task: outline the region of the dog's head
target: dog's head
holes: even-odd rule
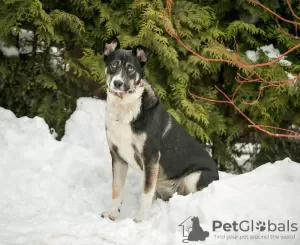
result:
[[[142,46],[138,46],[131,50],[120,49],[120,45],[117,38],[113,38],[106,42],[105,42],[103,54],[104,56],[106,79],[109,90],[118,96],[125,93],[133,93],[139,85],[141,87],[141,80],[144,75],[144,66],[152,52],[151,50]]]

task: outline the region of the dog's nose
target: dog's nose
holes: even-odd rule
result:
[[[120,80],[115,80],[114,83],[115,88],[120,88],[123,84],[124,83]]]

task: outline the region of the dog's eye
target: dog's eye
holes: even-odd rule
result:
[[[119,63],[120,62],[116,61],[111,64],[111,68],[117,68],[117,67]]]
[[[128,72],[132,73],[134,70],[134,68],[130,66],[126,69],[128,69]]]

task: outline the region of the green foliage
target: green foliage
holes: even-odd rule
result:
[[[19,116],[40,116],[62,136],[64,132],[65,122],[75,108],[77,98],[83,96],[97,96],[104,99],[105,89],[104,64],[100,53],[103,47],[103,41],[115,35],[119,37],[122,47],[129,48],[139,44],[149,47],[154,53],[147,65],[146,73],[149,80],[162,100],[167,110],[198,140],[212,149],[214,159],[218,162],[222,170],[243,171],[232,158],[239,153],[233,146],[237,143],[259,143],[263,146],[260,154],[265,153],[269,162],[280,157],[274,154],[279,146],[286,147],[281,156],[291,156],[295,159],[297,154],[289,140],[270,137],[248,126],[248,122],[229,104],[218,104],[192,98],[189,92],[208,98],[222,100],[226,99],[214,89],[216,85],[231,97],[238,85],[235,79],[237,72],[244,76],[249,76],[253,70],[237,68],[225,63],[204,61],[191,54],[166,33],[165,26],[169,22],[165,8],[165,1],[157,0],[134,1],[130,0],[99,1],[95,0],[21,0],[4,0],[0,7],[0,46],[15,47],[19,52],[19,56],[6,56],[0,50],[0,105],[12,110]],[[218,0],[188,1],[179,0],[174,2],[172,14],[173,25],[182,41],[193,50],[206,57],[224,59],[234,62],[235,56],[233,51],[237,42],[239,55],[251,63],[245,55],[245,51],[250,49],[255,50],[261,46],[273,43],[282,53],[300,42],[284,34],[278,27],[272,15],[261,8],[244,0]],[[299,125],[300,90],[298,81],[288,86],[275,88],[268,87],[263,90],[257,103],[251,106],[244,103],[257,100],[258,92],[265,85],[261,83],[249,83],[242,86],[234,101],[241,111],[258,124],[289,128],[293,125]],[[278,63],[267,67],[259,67],[254,69],[263,79],[270,80],[287,79],[286,71],[294,75],[300,72],[300,54],[298,49],[287,57],[294,64],[287,68]],[[266,0],[262,3],[287,18],[293,19],[286,4],[273,0]],[[267,159],[258,156],[253,158],[255,167]],[[296,13],[300,14],[300,0],[292,1]],[[258,62],[268,62],[268,57],[261,52]],[[288,32],[294,33],[293,26],[281,23]]]
[[[94,7],[77,2],[81,7],[81,14],[77,15],[76,1],[70,11],[67,3],[62,4],[58,1],[48,1],[30,0],[20,1],[6,0],[0,7],[0,44],[8,47],[12,47],[19,50],[19,56],[6,56],[0,52],[0,105],[12,110],[19,116],[27,115],[32,116],[38,115],[44,118],[49,125],[57,130],[59,137],[63,135],[65,122],[75,108],[77,97],[91,95],[87,85],[89,79],[94,79],[94,81],[103,80],[103,75],[99,75],[102,67],[96,72],[96,66],[99,62],[99,57],[86,52],[85,58],[81,57],[83,48],[87,48],[93,45],[95,41],[91,43],[87,42],[85,15],[91,14],[91,10],[99,10],[99,6],[96,2]],[[83,61],[80,65],[80,57]],[[87,68],[88,64],[91,71]]]

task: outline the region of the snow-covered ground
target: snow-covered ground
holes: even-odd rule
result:
[[[99,214],[107,208],[111,197],[111,164],[104,131],[105,102],[89,98],[80,98],[77,103],[77,109],[67,123],[66,133],[61,142],[55,140],[43,119],[36,117],[32,119],[25,117],[17,119],[13,113],[0,107],[0,245],[89,245],[124,244],[158,245],[183,244],[182,222],[190,216],[198,216],[203,230],[210,232],[207,241],[189,242],[193,244],[247,244],[300,245],[300,165],[288,159],[272,164],[268,163],[248,173],[237,176],[221,173],[221,180],[213,183],[200,192],[183,197],[176,195],[168,202],[155,199],[148,219],[143,223],[136,224],[132,220],[138,205],[141,188],[141,177],[131,171],[125,187],[124,202],[119,219],[115,222],[101,218]],[[278,228],[283,223],[295,223],[298,231],[279,231],[257,230],[255,226],[253,231],[226,231],[219,229],[213,232],[212,221],[227,223],[247,221],[243,224],[251,224],[251,220],[275,223]]]

